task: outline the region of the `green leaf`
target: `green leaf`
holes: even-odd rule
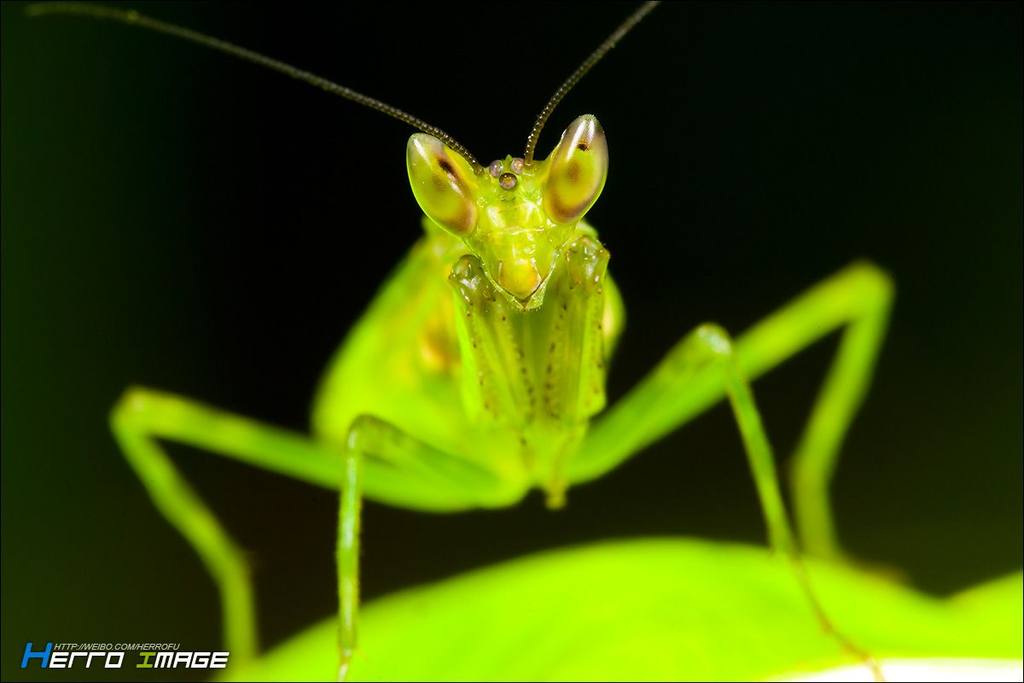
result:
[[[857,662],[821,630],[787,562],[761,548],[679,539],[645,539],[625,542],[611,542],[531,556],[390,596],[367,605],[361,617],[360,647],[350,671],[353,680],[664,679],[758,679],[825,669]],[[816,591],[839,630],[878,658],[954,657],[1020,659],[1022,655],[1022,579],[1019,573],[948,599],[937,599],[855,569],[808,562],[809,572]],[[314,626],[282,644],[249,669],[229,672],[240,680],[333,680],[337,673],[336,626],[331,619]]]

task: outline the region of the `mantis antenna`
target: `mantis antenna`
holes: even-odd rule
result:
[[[121,10],[108,7],[76,2],[31,3],[25,11],[31,17],[55,14],[76,15],[119,22],[144,28],[192,42],[246,61],[257,64],[392,117],[439,139],[450,148],[468,161],[478,174],[484,169],[469,150],[446,132],[400,109],[314,74],[223,40],[217,39],[199,32],[145,16],[133,10]]]
[[[533,163],[535,150],[541,131],[554,110],[565,96],[582,78],[597,63],[627,34],[649,13],[660,3],[656,0],[646,2],[636,10],[596,49],[577,68],[559,87],[546,104],[538,116],[528,137],[524,157],[524,164],[529,165]]]

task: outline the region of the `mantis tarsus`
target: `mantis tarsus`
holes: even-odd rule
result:
[[[392,107],[321,78],[226,43],[131,12],[86,5],[57,3],[31,7],[34,14],[71,13],[121,21],[180,37],[268,67],[403,120],[422,131],[408,140],[407,165],[414,195],[424,213],[424,233],[339,348],[326,371],[314,405],[311,436],[285,431],[152,389],[130,388],[111,413],[114,435],[162,513],[195,548],[220,588],[226,643],[239,663],[257,652],[252,586],[242,553],[167,457],[158,441],[180,442],[340,492],[338,537],[339,647],[342,673],[356,650],[361,497],[416,509],[447,511],[514,505],[532,488],[543,488],[552,507],[562,505],[568,487],[601,476],[724,398],[730,402],[749,460],[773,547],[791,559],[796,575],[821,620],[855,656],[868,657],[831,627],[805,573],[782,499],[772,453],[749,383],[830,332],[843,329],[842,341],[794,456],[793,493],[800,544],[808,553],[841,560],[829,508],[828,485],[841,442],[864,395],[885,328],[892,295],[889,277],[870,264],[855,264],[804,293],[736,338],[716,324],[703,324],[682,338],[651,373],[614,406],[604,406],[605,367],[624,324],[624,307],[607,268],[609,255],[584,217],[599,196],[609,168],[605,133],[593,115],[576,118],[544,161],[533,158],[539,132],[563,94],[655,5],[638,8],[565,82],[539,116],[522,157],[508,156],[485,167],[447,133]]]

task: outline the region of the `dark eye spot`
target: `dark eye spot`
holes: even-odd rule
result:
[[[590,150],[589,149],[589,145],[585,142],[581,142],[577,144],[577,149],[584,151]]]

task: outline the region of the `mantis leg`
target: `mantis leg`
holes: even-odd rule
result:
[[[191,544],[218,585],[221,598],[225,640],[235,662],[242,663],[254,655],[257,647],[253,589],[244,556],[211,511],[179,473],[157,440],[167,440],[189,445],[335,491],[345,477],[351,479],[349,469],[343,469],[344,444],[334,446],[300,434],[220,411],[184,398],[146,389],[128,389],[111,413],[112,430],[127,459],[143,483],[159,511]],[[463,465],[461,470],[452,458],[438,458],[438,463],[415,463],[409,456],[400,462],[367,461],[364,466],[363,490],[389,502],[435,509],[455,509],[493,503],[495,492],[485,490],[486,477]]]
[[[866,391],[888,319],[893,287],[887,275],[870,264],[858,262],[806,292],[740,336],[731,346],[732,364],[743,378],[753,380],[836,329],[845,328],[838,350],[803,433],[793,461],[792,477],[796,515],[803,548],[815,556],[841,559],[827,494],[840,446]],[[729,390],[728,376],[707,363],[685,362],[694,342],[688,339],[680,343],[656,369],[594,425],[571,466],[570,482],[583,482],[603,475],[650,443],[681,426],[726,396]],[[766,480],[754,468],[760,491]],[[774,531],[769,517],[770,534],[783,534],[776,522]],[[771,510],[765,505],[766,515],[781,515]]]
[[[336,488],[340,479],[340,458],[305,437],[221,412],[179,397],[144,389],[129,389],[114,408],[111,417],[112,430],[127,460],[141,480],[159,511],[185,538],[195,550],[218,586],[221,598],[225,642],[236,662],[243,663],[255,655],[257,644],[253,589],[244,555],[206,505],[179,473],[157,439],[165,439],[198,447],[269,470],[322,486]]]
[[[854,265],[818,286],[754,327],[734,343],[721,327],[705,324],[679,342],[653,372],[597,423],[584,442],[571,470],[571,481],[583,481],[597,476],[636,453],[640,448],[689,420],[722,397],[728,397],[742,436],[773,547],[790,558],[800,585],[821,625],[849,652],[868,664],[880,679],[880,671],[871,657],[834,629],[816,596],[805,571],[784,507],[770,443],[765,432],[747,378],[760,375],[838,326],[849,325],[836,358],[815,406],[798,451],[797,482],[813,486],[819,499],[824,496],[840,441],[864,393],[882,335],[891,301],[891,286],[886,276],[870,265]]]
[[[344,457],[344,476],[340,500],[337,551],[339,603],[339,635],[340,657],[339,680],[344,679],[356,645],[356,630],[359,601],[359,542],[361,522],[361,503],[366,476],[365,467],[376,460],[392,463],[404,468],[430,488],[442,486],[457,504],[507,505],[519,499],[526,491],[526,483],[508,482],[466,461],[439,450],[404,432],[392,424],[368,415],[356,417],[349,430]]]
[[[656,369],[634,401],[644,400],[644,404],[656,412],[658,403],[671,402],[671,397],[681,388],[696,383],[712,383],[727,395],[740,431],[768,529],[771,547],[790,559],[800,586],[825,632],[833,636],[844,649],[879,672],[872,658],[835,629],[821,605],[806,573],[785,510],[771,448],[750,388],[741,371],[733,342],[727,332],[717,325],[704,324],[684,338]]]

